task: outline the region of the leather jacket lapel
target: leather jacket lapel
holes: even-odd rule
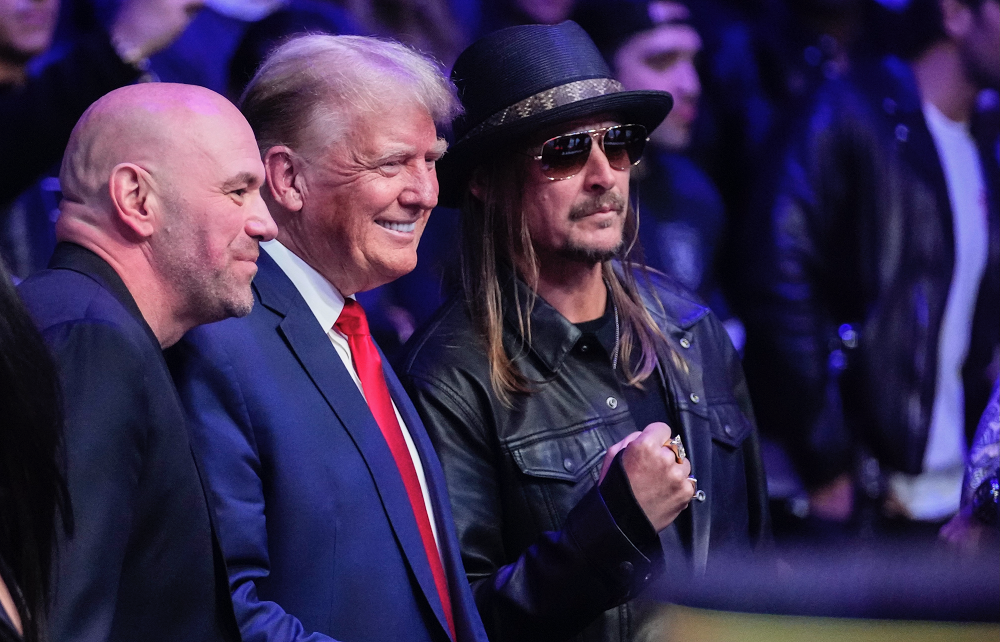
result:
[[[694,342],[682,353],[678,348],[677,338],[688,334],[681,330],[673,330],[668,336],[675,351],[686,364],[685,373],[670,359],[661,359],[662,374],[668,397],[675,403],[679,424],[676,428],[684,443],[691,466],[691,473],[698,481],[698,488],[705,491],[704,501],[693,500],[688,508],[691,520],[691,549],[693,568],[698,575],[704,573],[707,563],[711,530],[712,472],[712,446],[709,419],[704,407],[705,394],[702,376],[700,348]]]

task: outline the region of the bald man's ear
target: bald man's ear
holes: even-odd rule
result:
[[[272,199],[279,205],[289,211],[296,212],[302,209],[304,201],[304,182],[301,173],[302,164],[299,156],[286,146],[275,146],[268,149],[264,156],[263,161],[265,169],[267,188]]]
[[[157,205],[155,196],[151,192],[151,187],[148,173],[133,163],[122,163],[113,168],[109,181],[109,193],[112,205],[117,216],[118,221],[139,238],[144,240],[152,236],[156,228],[155,213]]]

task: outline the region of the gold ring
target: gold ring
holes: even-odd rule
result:
[[[686,451],[679,435],[663,443],[663,446],[671,450],[674,454],[678,464],[682,463],[686,456]]]

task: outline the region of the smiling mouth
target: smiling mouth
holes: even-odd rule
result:
[[[406,223],[399,223],[384,221],[376,221],[377,224],[392,231],[406,233],[415,232],[416,222]]]

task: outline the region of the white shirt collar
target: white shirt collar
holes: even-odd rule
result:
[[[345,297],[325,278],[321,274],[277,240],[271,240],[260,244],[290,280],[304,299],[326,334],[330,332],[344,307]]]

